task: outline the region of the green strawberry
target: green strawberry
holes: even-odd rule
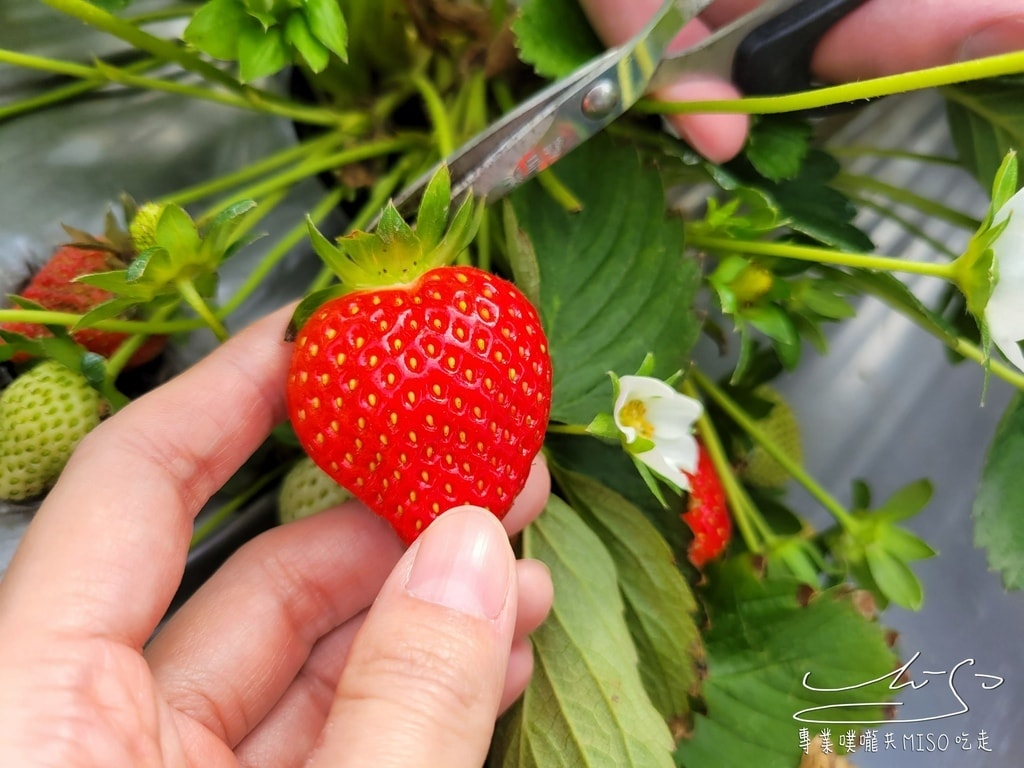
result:
[[[278,500],[278,518],[282,524],[310,516],[344,502],[352,498],[352,494],[336,483],[308,457],[302,457],[287,473],[280,488]]]
[[[103,400],[82,375],[53,360],[47,360],[40,363],[20,376],[0,394],[0,500],[23,501],[41,495],[54,483],[81,439],[100,422],[105,410]]]
[[[766,416],[757,422],[759,427],[772,442],[781,448],[786,455],[798,463],[802,462],[802,448],[799,424],[789,403],[774,389],[767,385],[761,385],[752,392],[759,398],[772,403],[772,407]],[[765,488],[781,488],[790,478],[789,473],[759,445],[754,445],[745,457],[741,457],[743,462],[741,473],[742,478],[753,485]]]

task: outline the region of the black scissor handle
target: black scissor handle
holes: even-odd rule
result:
[[[810,71],[810,64],[815,48],[827,31],[867,0],[804,0],[759,26],[744,38],[737,49],[733,64],[733,80],[746,95],[772,95],[807,90],[816,85]]]

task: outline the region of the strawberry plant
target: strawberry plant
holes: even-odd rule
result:
[[[514,542],[520,553],[546,562],[557,590],[552,617],[533,635],[537,671],[524,696],[499,721],[489,757],[491,766],[793,766],[807,753],[796,713],[826,707],[858,712],[852,745],[888,716],[882,705],[896,696],[884,677],[912,652],[886,626],[933,610],[928,582],[966,559],[930,542],[944,531],[938,516],[960,486],[978,487],[954,514],[960,543],[974,538],[1008,590],[1024,587],[1024,495],[1017,477],[1024,450],[1022,275],[1024,200],[1016,159],[1024,141],[1024,52],[809,91],[723,102],[674,102],[648,96],[602,133],[500,200],[452,200],[449,176],[440,170],[412,214],[388,201],[519,102],[604,50],[576,0],[381,0],[222,0],[134,5],[128,0],[43,0],[44,25],[68,31],[62,53],[0,46],[0,75],[31,87],[0,90],[0,143],[19,137],[8,164],[53,142],[72,155],[93,146],[73,119],[60,142],[35,141],[57,114],[149,100],[165,109],[135,165],[154,164],[145,182],[114,161],[91,177],[88,212],[56,210],[39,194],[47,223],[0,214],[0,232],[28,230],[31,249],[14,244],[0,255],[0,511],[45,495],[81,437],[183,358],[187,363],[230,336],[254,313],[294,299],[287,392],[289,419],[219,495],[195,528],[195,545],[216,536],[257,499],[274,497],[284,522],[355,496],[388,521],[407,543],[450,506],[472,502],[504,516],[542,450],[555,482],[547,511]],[[899,317],[916,330],[913,351],[944,347],[959,367],[934,379],[962,377],[975,391],[949,407],[931,478],[902,477],[893,462],[875,477],[859,477],[867,455],[933,425],[875,417],[882,403],[920,404],[942,387],[911,368],[884,378],[899,363],[888,324]],[[885,97],[860,119],[897,114],[905,91],[926,91],[945,114],[928,125],[950,148],[860,145],[803,116],[808,108]],[[752,116],[750,137],[736,159],[712,163],[651,118],[730,110]],[[962,432],[981,423],[980,400],[1005,409],[978,477],[951,476],[975,458],[959,446]],[[202,103],[225,157],[178,161],[174,141],[204,131],[188,109]],[[881,163],[943,175],[944,182],[918,190],[891,182]],[[73,188],[73,174],[36,163],[22,181]],[[833,424],[847,409],[875,440],[860,448]],[[855,375],[825,381],[817,366],[830,355],[848,358]],[[974,208],[951,204],[945,193],[956,187],[977,193]],[[874,399],[858,413],[849,393],[865,381]],[[272,148],[245,143],[256,125],[273,137]],[[851,346],[848,330],[873,321],[868,339]],[[141,202],[103,216],[122,192]],[[829,405],[810,416],[808,392]]]

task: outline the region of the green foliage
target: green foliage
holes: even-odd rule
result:
[[[647,696],[637,666],[637,652],[631,637],[619,591],[616,563],[600,540],[568,505],[553,496],[542,516],[523,533],[523,554],[546,562],[557,586],[554,604],[547,620],[532,636],[536,660],[535,672],[523,696],[499,722],[488,765],[497,767],[592,768],[619,766],[626,768],[671,768],[672,734]]]
[[[990,189],[1007,152],[1024,150],[1024,78],[1018,77],[996,78],[950,86],[941,90],[946,101],[947,117],[952,137],[959,155],[960,163],[974,175],[985,189]]]
[[[520,230],[531,243],[539,271],[540,311],[550,343],[554,369],[552,420],[585,424],[610,405],[611,385],[606,371],[635,371],[650,352],[658,363],[651,375],[665,379],[685,365],[687,355],[698,334],[699,322],[691,307],[700,281],[698,263],[683,253],[683,222],[665,214],[665,193],[657,170],[642,163],[636,150],[601,136],[589,141],[558,164],[558,176],[583,202],[583,210],[572,214],[553,203],[539,183],[530,183],[511,197]],[[601,355],[594,355],[594,340],[600,340]]]
[[[976,545],[986,550],[990,567],[1000,573],[1007,589],[1024,589],[1024,515],[1020,514],[1024,506],[1024,486],[1021,482],[1021,468],[1024,464],[1024,399],[1019,393],[1008,406],[1001,420],[988,452],[973,507]]]
[[[810,150],[813,133],[811,125],[807,121],[787,116],[772,116],[758,119],[753,125],[745,151],[746,158],[761,176],[772,182],[780,182],[784,180],[797,178],[800,174],[805,160]]]
[[[327,67],[332,53],[342,60],[346,60],[348,33],[346,23],[336,0],[209,0],[194,13],[184,33],[185,41],[214,58],[238,62],[240,80],[249,82],[275,74],[293,62],[302,61],[314,72],[321,72]]]
[[[689,712],[689,697],[697,688],[697,660],[702,654],[700,637],[693,618],[696,602],[665,540],[630,501],[594,480],[579,474],[557,471],[554,476],[573,506],[606,546],[615,562],[619,584],[632,637],[640,652],[639,670],[648,693],[665,720]]]
[[[907,609],[919,610],[923,601],[923,587],[908,563],[935,556],[935,551],[919,537],[897,524],[919,513],[932,497],[932,486],[927,480],[919,480],[902,487],[875,510],[855,510],[852,523],[833,541],[832,553],[850,573],[861,587],[870,591],[881,607],[885,607],[890,601]]]
[[[877,622],[859,612],[850,593],[842,587],[810,595],[793,579],[764,577],[755,572],[747,558],[728,561],[708,573],[708,588],[701,596],[707,609],[709,630],[704,635],[707,651],[707,675],[700,692],[705,712],[696,716],[692,738],[682,741],[677,751],[678,764],[698,768],[730,768],[755,765],[764,768],[793,768],[800,759],[798,732],[802,724],[793,717],[806,708],[832,706],[812,714],[819,719],[867,721],[881,718],[880,707],[841,707],[858,703],[887,701],[891,695],[886,680],[870,686],[840,691],[815,691],[801,685],[805,675],[815,688],[840,688],[856,685],[887,674],[895,667],[895,659]]]
[[[533,66],[537,73],[544,77],[553,78],[564,76],[603,51],[603,47],[595,35],[585,17],[577,0],[527,0],[523,5],[513,25],[520,56],[523,61]]]

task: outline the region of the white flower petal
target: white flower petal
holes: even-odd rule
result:
[[[1017,342],[1024,340],[1024,190],[1020,190],[1000,210],[994,218],[994,226],[1009,220],[993,245],[997,278],[992,294],[984,311],[985,319],[992,340],[1012,364],[1024,372],[1024,356]]]
[[[624,376],[619,379],[619,394],[615,402],[614,419],[628,446],[642,436],[653,443],[653,447],[646,451],[633,453],[637,458],[663,479],[683,490],[690,490],[688,474],[696,471],[698,456],[697,442],[693,435],[693,423],[704,413],[701,403],[678,392],[661,380],[640,376]],[[628,406],[631,412],[625,413]]]

